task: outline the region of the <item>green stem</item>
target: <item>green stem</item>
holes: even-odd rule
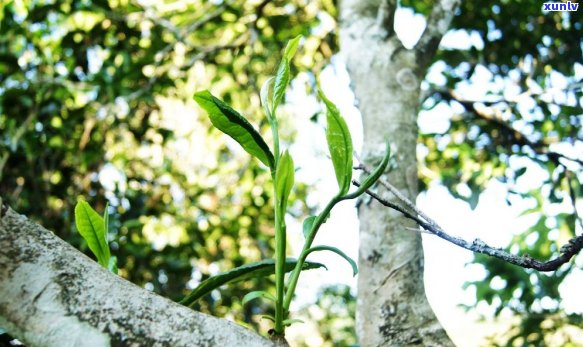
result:
[[[276,244],[275,261],[276,292],[275,315],[275,319],[274,330],[277,335],[283,335],[284,331],[283,321],[285,318],[283,304],[285,293],[285,285],[284,281],[285,271],[286,247],[286,230],[284,216],[285,211],[282,211],[281,203],[277,197],[277,182],[275,182],[276,174],[274,169],[272,172],[272,178],[274,189],[275,228],[275,240]],[[280,156],[279,145],[278,124],[274,114],[272,115],[270,124],[273,136],[275,159],[275,168],[279,167],[278,166]]]
[[[276,244],[275,265],[276,287],[275,327],[274,328],[276,334],[283,335],[284,329],[283,325],[284,315],[284,309],[283,305],[285,293],[284,286],[286,246],[286,231],[285,222],[283,218],[280,201],[278,201],[274,182],[275,210],[275,240]]]
[[[339,202],[346,198],[337,196],[330,201],[320,215],[316,219],[307,237],[295,267],[290,277],[283,307],[287,311],[288,311],[298,282],[301,271],[308,255],[310,249],[318,230],[327,218],[334,206]]]
[[[277,167],[277,163],[279,162],[280,153],[279,149],[279,145],[278,124],[274,114],[270,120],[270,127],[272,131],[273,140],[274,144],[274,154],[275,158],[274,159],[275,167]],[[271,173],[274,174],[274,172]],[[275,177],[275,175],[272,176]]]

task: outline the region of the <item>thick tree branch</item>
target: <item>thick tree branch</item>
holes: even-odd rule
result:
[[[450,24],[462,0],[440,0],[435,3],[427,20],[427,25],[420,39],[415,47],[419,61],[423,65],[428,65],[436,52],[440,42],[450,26]]]
[[[381,179],[379,183],[386,188],[404,204],[407,208],[383,198],[368,189],[366,193],[383,205],[398,211],[408,218],[414,221],[429,233],[437,236],[458,246],[473,252],[485,254],[524,268],[531,268],[540,271],[553,271],[558,269],[562,265],[566,263],[583,249],[583,235],[578,236],[571,239],[560,250],[560,255],[554,259],[545,262],[534,259],[527,254],[523,256],[514,255],[502,249],[490,246],[480,239],[475,239],[471,243],[461,238],[450,235],[434,221],[418,208],[389,183]],[[370,173],[370,170],[363,165],[359,166],[366,172]],[[352,181],[355,186],[360,186],[360,182]]]
[[[346,27],[351,27],[358,22],[359,31],[359,35],[365,34],[368,37],[381,41],[390,39],[395,37],[394,23],[397,4],[397,0],[376,0],[372,1],[350,0],[344,0],[342,4],[342,9],[340,19],[341,26]]]
[[[234,323],[197,312],[154,294],[110,273],[41,226],[36,224],[3,205],[0,211],[0,326],[28,346],[220,346],[276,346],[278,345]]]
[[[382,0],[379,6],[377,14],[377,26],[380,28],[384,28],[385,30],[386,37],[392,37],[395,33],[394,23],[395,21],[395,16],[397,7],[396,0]]]

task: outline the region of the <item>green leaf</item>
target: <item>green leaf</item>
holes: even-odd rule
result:
[[[275,80],[276,79],[272,76],[272,77],[268,78],[264,84],[263,85],[260,91],[260,95],[261,103],[267,116],[270,123],[274,122],[273,121],[274,116],[270,108],[269,102],[271,89]]]
[[[235,140],[250,154],[258,159],[264,164],[272,169],[274,168],[274,157],[265,141],[261,136],[245,118],[229,106],[214,96],[207,90],[198,92],[194,96],[195,101],[204,109],[206,110],[212,123],[215,127]]]
[[[390,156],[390,143],[387,141],[385,155],[382,160],[380,164],[376,167],[374,171],[364,179],[359,188],[353,193],[345,196],[346,199],[350,199],[358,197],[364,193],[378,180],[385,170],[389,162]]]
[[[288,42],[284,51],[283,57],[289,61],[292,59],[296,52],[298,48],[299,44],[299,42],[302,36],[298,35],[293,39]]]
[[[275,273],[275,259],[266,259],[261,261],[247,264],[209,278],[202,282],[190,293],[186,297],[179,302],[186,306],[190,306],[205,295],[225,284],[232,283],[252,278],[269,276]],[[322,268],[326,268],[323,264],[314,262],[304,262],[302,270]],[[298,260],[287,258],[285,264],[285,271],[288,272],[293,270]]]
[[[272,111],[274,115],[278,106],[283,98],[290,79],[290,72],[289,61],[284,57],[280,63],[278,67],[275,79],[273,94],[272,107]]]
[[[109,203],[106,203],[103,216],[104,224],[105,236],[106,240],[106,244],[108,244],[107,239],[107,235],[109,235]],[[111,272],[115,274],[118,274],[117,261],[117,257],[113,256],[111,256],[108,260],[107,269]]]
[[[275,180],[277,201],[279,202],[280,206],[282,212],[285,213],[287,205],[287,201],[292,188],[294,183],[294,173],[295,175],[293,159],[286,150],[279,160],[277,169],[276,170]]]
[[[264,298],[269,300],[275,303],[276,302],[276,298],[271,294],[265,291],[253,291],[251,292],[246,294],[243,299],[242,302],[243,305],[247,304],[248,302],[257,298]]]
[[[515,171],[515,178],[519,178],[520,177],[526,173],[527,169],[526,167],[523,167]]]
[[[117,257],[113,256],[109,259],[108,265],[107,267],[109,271],[115,274],[118,274],[117,261]]]
[[[273,116],[275,117],[276,110],[282,100],[290,80],[290,63],[298,48],[301,37],[302,36],[298,36],[291,40],[290,40],[286,46],[282,59],[279,64],[276,73],[272,98],[272,106],[271,111]]]
[[[109,204],[107,201],[103,214],[104,228],[104,232],[106,239],[106,244],[107,242],[107,236],[109,233],[109,214],[108,212]]]
[[[315,216],[310,216],[306,218],[303,223],[303,231],[304,237],[306,237],[307,238],[310,232],[317,217]]]
[[[289,326],[295,323],[304,323],[304,321],[299,319],[286,319],[282,322],[284,326]]]
[[[106,238],[104,220],[85,200],[79,200],[75,208],[75,221],[78,231],[87,243],[89,248],[96,257],[98,261],[103,267],[108,268],[110,256],[110,253]]]
[[[345,121],[334,104],[327,98],[321,90],[319,90],[319,95],[326,105],[327,111],[327,125],[326,136],[337,180],[339,185],[340,191],[339,195],[343,196],[349,191],[352,175],[352,164],[353,166],[352,154],[353,150],[351,136]]]
[[[320,246],[311,247],[311,248],[307,250],[306,255],[306,256],[311,253],[313,252],[320,251],[331,251],[339,255],[345,259],[351,265],[353,272],[353,276],[357,276],[358,270],[356,262],[345,254],[345,253],[335,247],[323,245]]]

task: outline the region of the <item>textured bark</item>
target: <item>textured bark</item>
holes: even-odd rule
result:
[[[416,148],[420,85],[427,65],[449,23],[447,18],[443,18],[444,11],[433,11],[434,18],[419,46],[410,50],[403,47],[393,30],[395,1],[381,1],[343,0],[341,4],[341,24],[340,36],[341,52],[346,63],[355,95],[363,118],[364,138],[363,160],[372,166],[380,160],[386,140],[391,141],[397,165],[386,178],[413,202],[417,194]],[[415,225],[398,213],[374,202],[368,205],[361,204],[359,215],[361,227],[360,234],[359,267],[357,314],[357,329],[361,346],[447,346],[452,344],[436,318],[425,296],[423,277],[423,253],[420,234],[406,229]],[[390,201],[394,197],[385,195]]]
[[[234,323],[196,312],[145,290],[121,278],[110,273],[47,230],[9,209],[0,211],[0,326],[27,345],[48,347],[85,346],[274,346],[278,345]]]

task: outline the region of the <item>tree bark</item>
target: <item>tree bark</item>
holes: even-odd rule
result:
[[[364,138],[363,161],[371,166],[376,165],[382,156],[386,140],[391,142],[397,166],[385,177],[406,196],[414,202],[417,195],[418,183],[416,163],[417,115],[420,104],[420,84],[440,40],[449,26],[457,1],[444,1],[451,11],[447,14],[441,3],[437,4],[428,21],[428,26],[418,46],[413,49],[406,49],[395,34],[393,26],[397,1],[383,0],[370,1],[354,0],[343,0],[340,9],[340,37],[341,53],[345,61],[363,120]],[[423,277],[424,260],[420,234],[410,229],[416,226],[398,213],[373,202],[367,205],[361,203],[359,211],[360,230],[359,269],[357,311],[357,330],[361,346],[451,346],[451,342],[436,318],[425,296]],[[392,196],[386,195],[387,200],[395,200]]]
[[[57,237],[51,232],[9,209],[2,208],[0,212],[0,327],[27,345],[48,347],[85,346],[275,346],[279,345],[235,323],[196,312],[150,292],[108,272],[93,261]]]

